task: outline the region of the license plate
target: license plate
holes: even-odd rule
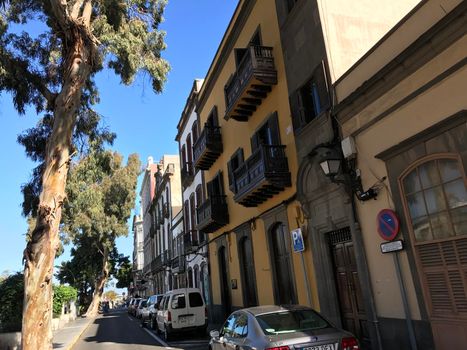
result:
[[[337,343],[335,344],[330,344],[311,346],[306,347],[299,349],[302,350],[336,350],[338,349],[338,345]]]
[[[184,324],[188,321],[187,320],[186,317],[182,316],[180,317],[179,318],[179,323]]]

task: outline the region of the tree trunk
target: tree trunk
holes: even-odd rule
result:
[[[108,250],[109,249],[105,248],[103,254],[103,269],[102,273],[96,282],[92,301],[86,313],[86,317],[95,317],[98,312],[100,302],[102,298],[104,288],[107,281],[109,275],[108,256]]]
[[[64,78],[61,93],[55,98],[54,109],[54,123],[52,132],[47,143],[44,173],[42,179],[42,190],[37,215],[36,225],[29,238],[24,254],[25,265],[24,270],[25,287],[22,326],[22,350],[43,350],[52,349],[52,331],[51,327],[52,311],[52,282],[54,261],[59,242],[58,231],[61,218],[62,205],[66,195],[65,188],[72,144],[72,135],[81,98],[81,91],[91,72],[92,43],[87,40],[85,31],[77,25],[70,27],[69,35],[75,39],[68,43],[64,56]]]

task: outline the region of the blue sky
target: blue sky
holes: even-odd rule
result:
[[[143,78],[136,80],[132,86],[124,86],[111,71],[103,71],[98,75],[96,81],[100,90],[101,102],[97,109],[104,117],[104,122],[117,136],[113,149],[126,156],[132,153],[138,153],[143,164],[151,154],[156,161],[164,154],[177,154],[177,145],[174,140],[176,133],[176,126],[195,78],[204,78],[234,10],[238,0],[169,0],[165,13],[165,21],[161,27],[167,32],[166,40],[168,47],[163,56],[169,61],[172,67],[164,92],[160,95],[155,95],[148,80]],[[21,215],[21,185],[27,181],[34,165],[25,155],[24,150],[16,141],[17,137],[22,131],[35,125],[38,118],[32,109],[24,116],[19,116],[13,108],[9,95],[0,94],[0,120],[1,124],[0,139],[0,183],[2,183],[2,199],[0,203],[0,272],[22,270],[22,255],[25,245],[26,220]],[[132,237],[118,239],[118,250],[127,255],[132,254]],[[58,261],[67,258],[68,254],[64,254]]]

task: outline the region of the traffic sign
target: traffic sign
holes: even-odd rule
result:
[[[302,233],[300,228],[294,229],[296,230],[291,231],[292,236],[293,246],[294,252],[301,252],[305,250],[305,247]]]
[[[396,214],[393,210],[389,209],[383,209],[378,213],[377,218],[377,224],[378,230],[377,228],[379,234],[384,240],[391,241],[396,237],[399,231],[400,224],[398,218]]]
[[[401,240],[395,240],[393,241],[381,243],[380,248],[381,246],[381,252],[383,253],[387,253],[400,251],[404,249],[403,241]]]

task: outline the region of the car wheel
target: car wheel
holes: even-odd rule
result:
[[[166,341],[170,341],[172,338],[172,337],[167,325],[164,325],[164,337]]]

